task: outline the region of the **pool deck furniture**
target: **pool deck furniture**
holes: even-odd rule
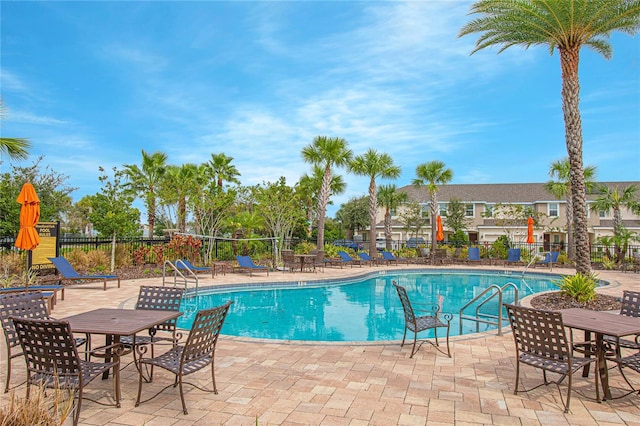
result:
[[[223,305],[209,309],[198,311],[186,341],[183,345],[176,345],[167,352],[156,357],[138,359],[139,369],[138,391],[135,406],[139,406],[143,402],[151,400],[170,387],[178,386],[184,415],[188,415],[183,389],[183,377],[210,366],[212,385],[211,391],[195,384],[190,385],[207,392],[218,393],[215,377],[214,362],[216,345],[229,308],[233,302],[229,301]],[[174,382],[158,391],[148,399],[141,401],[142,384],[144,380],[143,373],[143,365],[162,368],[174,374],[175,378]]]
[[[636,335],[640,334],[640,320],[636,317],[631,317],[603,311],[596,311],[578,308],[559,310],[561,314],[564,326],[574,329],[585,331],[585,340],[589,342],[591,333],[595,334],[595,355],[597,362],[598,375],[603,389],[603,400],[608,400],[612,399],[611,389],[609,385],[608,370],[606,361],[607,347],[605,343],[604,336],[610,336],[617,339],[625,336]]]
[[[314,261],[317,255],[313,254],[294,254],[294,259],[298,259],[295,263],[300,265],[300,272],[304,272],[305,266],[309,271],[314,272],[315,270],[315,263]]]
[[[401,257],[397,257],[392,253],[388,251],[382,251],[381,254],[382,254],[382,258],[389,263],[394,263],[397,265],[401,263],[404,263],[408,265],[410,260],[407,258]]]
[[[61,300],[64,300],[64,286],[60,285],[29,285],[31,286],[17,287],[8,287],[0,288],[0,294],[15,293],[27,292],[34,291],[40,291],[47,302],[50,313],[52,311],[57,302],[57,292],[60,291],[61,295]]]
[[[378,265],[379,258],[372,258],[368,253],[364,252],[359,252],[357,253],[361,261],[362,261],[369,264],[370,266],[374,266],[374,264]]]
[[[60,256],[61,257],[48,258],[54,265],[57,271],[63,276],[44,280],[43,282],[49,282],[56,281],[60,282],[69,281],[90,281],[99,280],[103,281],[103,289],[107,291],[107,281],[112,280],[117,280],[118,289],[121,287],[120,277],[116,275],[82,275],[78,274],[70,263],[65,258]]]
[[[413,305],[409,298],[405,288],[399,285],[394,280],[393,284],[397,292],[403,308],[405,320],[405,326],[403,339],[400,347],[404,347],[406,336],[408,330],[412,331],[414,335],[412,351],[409,358],[412,358],[421,345],[417,347],[417,333],[432,329],[434,330],[434,337],[435,343],[428,340],[424,340],[432,345],[439,351],[451,358],[450,343],[449,344],[450,323],[453,317],[451,313],[441,313],[441,305],[414,304],[421,309],[414,310]],[[437,332],[438,328],[446,328],[446,342],[447,350],[445,352],[439,348],[438,336]],[[416,312],[422,313],[422,315],[416,315]]]
[[[253,272],[266,272],[267,276],[269,275],[269,267],[260,265],[256,265],[253,261],[250,256],[245,256],[235,255],[239,265],[234,267],[234,272],[236,271],[245,272],[249,272],[250,278]]]
[[[200,266],[196,266],[192,264],[188,259],[179,259],[174,263],[178,269],[190,271],[194,273],[205,272],[211,272],[211,276],[214,277],[215,275],[215,269],[212,267]]]

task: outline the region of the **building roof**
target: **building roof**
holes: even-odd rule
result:
[[[525,203],[548,202],[563,202],[545,189],[546,183],[505,183],[503,184],[453,184],[439,185],[437,196],[439,202],[447,202],[454,199],[469,203]],[[430,199],[428,188],[424,186],[407,185],[398,189],[408,194],[410,200],[420,203],[428,203]],[[611,188],[616,186],[623,188],[633,185],[640,187],[640,181],[633,181],[629,182],[598,182]],[[594,200],[599,195],[594,191],[586,196],[588,200]]]

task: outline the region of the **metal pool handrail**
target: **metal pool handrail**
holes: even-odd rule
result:
[[[460,335],[463,335],[463,320],[471,320],[476,322],[476,332],[479,332],[479,324],[483,323],[491,325],[496,325],[498,329],[498,335],[502,335],[502,329],[503,317],[502,313],[503,295],[504,290],[509,287],[513,287],[515,293],[514,304],[518,304],[518,288],[513,282],[509,282],[501,287],[495,284],[492,284],[471,300],[462,307],[459,312],[459,321]],[[495,297],[497,295],[498,297],[498,314],[496,315],[486,314],[480,313],[480,308]],[[490,291],[494,291],[490,295],[477,306],[475,312],[475,316],[464,315],[463,311]],[[489,320],[497,318],[497,321]],[[491,319],[483,319],[482,317],[487,318]]]

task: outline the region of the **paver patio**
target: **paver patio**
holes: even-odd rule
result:
[[[89,401],[82,402],[81,423],[85,425],[249,425],[335,425],[469,425],[488,424],[531,425],[640,425],[640,398],[637,394],[598,404],[594,399],[593,378],[575,378],[570,414],[564,414],[557,388],[553,385],[513,396],[515,371],[514,344],[510,331],[499,337],[494,332],[452,338],[452,359],[425,345],[411,359],[409,348],[400,349],[399,342],[369,343],[322,343],[270,341],[222,336],[217,347],[215,363],[218,394],[205,393],[187,386],[185,392],[189,415],[182,415],[178,390],[171,388],[152,401],[135,408],[138,375],[134,366],[122,370],[122,408],[104,407]],[[59,301],[53,313],[58,318],[100,307],[134,307],[139,285],[161,285],[160,278],[123,281],[120,289],[110,287],[104,292],[100,282],[68,287],[64,301]],[[200,286],[247,282],[251,283],[321,279],[358,275],[372,270],[366,268],[327,268],[325,273],[271,273],[268,277],[231,274],[200,278]],[[599,271],[598,276],[613,283],[601,293],[621,296],[623,289],[640,289],[640,274]],[[157,372],[153,383],[143,385],[143,393],[148,395],[171,382],[172,376]],[[536,369],[523,367],[521,375],[526,386],[540,384],[542,374]],[[111,380],[93,383],[87,390],[91,395],[111,394]],[[610,380],[615,396],[627,388],[618,370],[610,370]],[[11,384],[25,378],[24,367],[16,361]],[[189,379],[210,387],[210,375],[205,371]],[[634,383],[640,387],[640,375],[629,374]],[[18,396],[24,396],[25,385],[14,389]],[[377,269],[397,270],[405,266],[377,267]],[[5,367],[3,358],[0,381],[4,381]],[[554,272],[572,273],[570,269],[554,269]],[[2,400],[5,405],[10,398],[5,394]],[[2,356],[6,354],[3,339]]]

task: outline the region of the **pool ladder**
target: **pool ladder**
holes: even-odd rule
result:
[[[162,279],[163,286],[166,286],[167,282],[170,278],[167,274],[167,269],[171,273],[172,270],[173,274],[173,286],[183,285],[186,291],[189,283],[194,283],[195,293],[197,296],[198,290],[198,277],[194,271],[185,266],[184,268],[178,268],[173,262],[166,260],[163,266],[163,281]]]
[[[463,334],[463,320],[470,320],[476,322],[476,332],[480,332],[479,327],[481,323],[498,326],[498,335],[502,335],[503,315],[502,305],[503,303],[503,294],[506,289],[513,288],[514,292],[514,304],[518,304],[518,288],[514,283],[510,282],[500,287],[495,284],[488,287],[461,308],[459,312],[459,319],[460,334]],[[498,314],[493,314],[479,312],[482,307],[496,296],[498,297]],[[475,307],[475,315],[465,315],[464,311],[475,302],[479,301],[482,297],[486,297]]]

